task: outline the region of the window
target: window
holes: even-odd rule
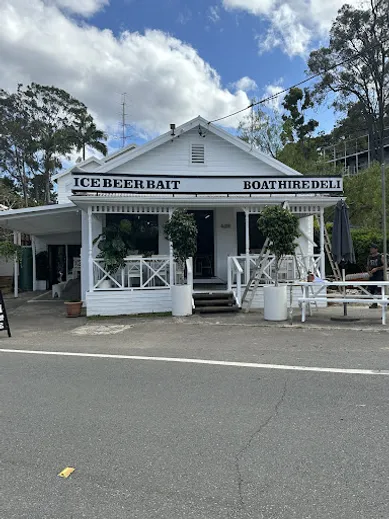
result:
[[[205,149],[204,144],[192,144],[191,147],[191,164],[205,164]]]

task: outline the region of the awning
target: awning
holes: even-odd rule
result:
[[[81,232],[81,210],[72,203],[68,204],[58,204],[11,210],[0,212],[0,227],[36,236],[55,234],[62,234],[72,232]]]

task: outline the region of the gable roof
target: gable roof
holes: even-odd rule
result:
[[[231,134],[227,131],[213,124],[208,123],[203,117],[199,116],[180,126],[175,129],[175,136],[172,136],[171,131],[165,133],[159,136],[145,144],[137,148],[127,155],[124,151],[115,158],[104,161],[97,172],[108,172],[172,140],[191,130],[196,127],[202,128],[205,132],[209,131],[257,159],[277,170],[281,173],[288,176],[301,176],[299,172],[258,150],[254,149],[248,144],[241,139]]]
[[[92,156],[86,160],[75,164],[68,169],[64,171],[62,171],[54,175],[53,174],[52,180],[54,181],[70,173],[74,170],[80,168],[82,169],[85,166],[92,163],[96,163],[99,167],[103,162],[103,161],[94,156]]]

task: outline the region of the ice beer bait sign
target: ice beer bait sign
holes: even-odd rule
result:
[[[220,177],[204,176],[200,177],[162,176],[148,176],[140,175],[84,173],[74,172],[73,194],[90,193],[120,193],[207,194],[271,194],[294,193],[298,194],[325,193],[341,193],[343,189],[342,177],[307,177],[303,176],[289,177]]]

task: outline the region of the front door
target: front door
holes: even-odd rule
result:
[[[198,231],[197,244],[197,252],[193,260],[194,278],[199,279],[205,279],[214,277],[214,210],[196,210],[191,212],[193,213],[196,223]]]

